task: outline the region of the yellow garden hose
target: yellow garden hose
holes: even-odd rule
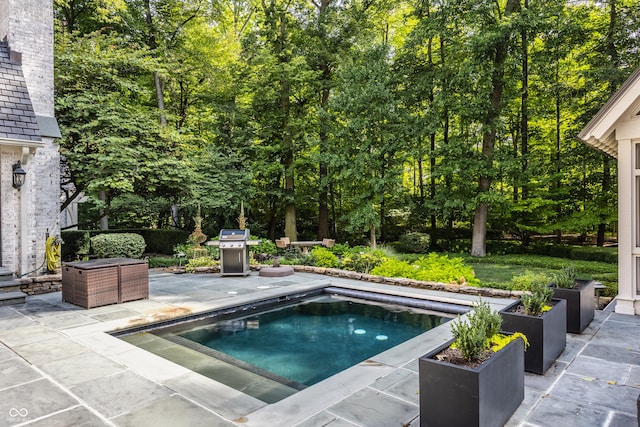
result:
[[[51,272],[55,271],[58,266],[61,256],[61,238],[54,236],[49,236],[46,241],[45,246],[45,257],[48,271]]]

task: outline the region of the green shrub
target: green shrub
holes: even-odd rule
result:
[[[337,256],[332,252],[328,249],[324,247],[314,247],[311,252],[311,257],[313,265],[318,266],[316,267],[334,268],[338,267],[339,263]]]
[[[61,231],[61,237],[64,242],[61,247],[61,258],[65,261],[69,261],[83,258],[90,253],[90,237],[88,231],[73,230]]]
[[[186,272],[194,272],[196,267],[213,267],[218,265],[218,261],[211,257],[206,256],[204,257],[200,257],[189,260],[185,266]]]
[[[275,255],[278,253],[278,249],[274,242],[267,238],[263,238],[254,236],[250,236],[251,240],[259,240],[262,242],[257,245],[253,245],[249,246],[249,251],[255,254]]]
[[[397,249],[402,252],[415,253],[426,253],[429,251],[431,240],[429,234],[414,232],[401,235],[398,242]]]
[[[553,294],[553,289],[549,285],[548,281],[536,281],[531,283],[530,283],[528,292],[523,293],[521,297],[521,301],[524,307],[526,314],[532,316],[540,316],[547,306]]]
[[[551,277],[544,273],[535,273],[525,269],[525,273],[521,275],[516,276],[512,277],[510,289],[514,290],[531,291],[535,288],[537,283],[544,283],[547,287],[551,281]]]
[[[173,248],[178,244],[186,242],[188,238],[188,233],[182,230],[148,229],[143,229],[135,232],[142,235],[146,244],[146,252],[151,253],[155,253],[169,255],[173,255]]]
[[[470,360],[478,359],[489,347],[490,339],[495,335],[499,333],[502,322],[502,318],[498,312],[491,310],[490,304],[481,300],[474,304],[474,310],[469,313],[467,317],[467,322],[462,321],[460,317],[456,320],[452,322],[451,328],[454,338],[454,347],[459,349],[465,359]]]
[[[553,283],[555,287],[569,289],[575,287],[575,281],[577,278],[577,271],[573,265],[569,265],[558,272],[553,274]]]
[[[174,257],[171,258],[167,257],[152,257],[148,259],[149,268],[165,268],[170,267],[177,266],[181,264],[181,259]]]
[[[339,257],[344,255],[350,251],[351,249],[348,244],[339,243],[335,243],[329,250],[337,256]]]
[[[119,257],[134,258],[140,258],[144,252],[145,248],[145,243],[144,239],[141,235],[133,233],[116,233],[112,234],[100,234],[91,238],[91,246],[94,253],[100,258],[115,258]]]
[[[462,258],[450,258],[445,255],[439,255],[434,252],[425,257],[423,256],[411,263],[394,259],[387,259],[380,265],[372,269],[371,273],[377,275],[388,277],[401,277],[425,281],[438,282],[450,284],[465,284],[473,286],[477,286],[481,283],[475,276],[472,268],[464,264]]]
[[[369,273],[374,268],[382,264],[387,259],[383,251],[360,247],[354,247],[352,250],[345,254],[340,263],[340,267],[344,269],[364,273]]]

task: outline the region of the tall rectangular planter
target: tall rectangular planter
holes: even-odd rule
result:
[[[567,301],[567,332],[571,333],[580,334],[590,323],[594,319],[595,303],[594,287],[595,283],[591,280],[576,280],[576,287],[572,289],[560,288],[553,287],[554,293],[553,298],[564,299]]]
[[[471,368],[434,359],[433,357],[452,344],[452,340],[421,357],[419,361],[420,412],[420,427],[478,426],[483,427],[503,426],[519,406],[524,397],[524,344],[521,338],[511,342],[500,351],[496,353],[477,368]]]
[[[503,320],[502,329],[509,332],[522,332],[527,338],[530,344],[525,353],[525,370],[532,373],[543,374],[563,351],[566,345],[566,300],[560,299],[552,299],[552,309],[539,316],[530,316],[509,311],[519,305],[521,301],[516,301],[500,311]]]

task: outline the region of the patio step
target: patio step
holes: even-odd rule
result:
[[[10,292],[0,292],[0,306],[12,305],[21,304],[25,303],[26,296],[27,296],[24,292],[18,291],[14,291]]]
[[[4,267],[0,267],[0,306],[9,305],[21,304],[25,302],[26,294],[20,290],[21,282],[15,278],[14,273],[10,270]]]

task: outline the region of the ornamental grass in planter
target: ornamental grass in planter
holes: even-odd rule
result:
[[[577,279],[577,270],[572,266],[568,266],[555,275],[551,284],[554,298],[563,299],[567,301],[567,332],[578,334],[582,333],[586,327],[590,324],[594,317],[595,307],[595,283],[591,280],[581,280]]]
[[[419,361],[420,405],[420,425],[424,427],[453,426],[480,426],[484,427],[501,426],[510,418],[524,398],[524,349],[527,337],[519,333],[508,335],[500,334],[502,319],[498,312],[492,311],[488,303],[479,301],[468,315],[466,321],[459,318],[453,321],[451,327],[454,338],[421,357]]]
[[[521,298],[500,311],[503,321],[502,329],[506,331],[519,331],[526,335],[530,344],[525,356],[525,370],[532,373],[543,374],[563,351],[566,345],[566,301],[561,299],[552,299],[553,291],[549,286],[546,279],[542,278],[529,284],[529,290],[524,293]]]

